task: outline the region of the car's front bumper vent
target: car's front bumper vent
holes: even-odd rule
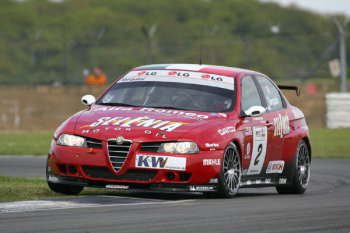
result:
[[[130,148],[132,144],[132,141],[128,140],[125,140],[121,143],[117,143],[116,139],[109,139],[108,142],[108,156],[113,168],[117,172],[121,169],[130,151]]]

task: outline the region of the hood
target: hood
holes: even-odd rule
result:
[[[102,140],[106,140],[118,136],[122,136],[127,139],[131,139],[135,141],[163,141],[176,140],[186,133],[200,126],[202,126],[214,121],[225,121],[228,116],[224,113],[195,112],[191,111],[165,109],[151,108],[119,107],[113,107],[107,106],[95,105],[89,110],[82,113],[76,123],[75,130],[75,134]]]

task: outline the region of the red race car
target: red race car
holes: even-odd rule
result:
[[[307,188],[310,176],[311,148],[308,129],[303,113],[297,108],[289,104],[280,89],[287,89],[299,91],[297,87],[289,86],[277,86],[266,75],[253,71],[219,66],[182,64],[168,64],[164,65],[150,65],[138,67],[128,72],[112,84],[97,100],[91,95],[84,96],[81,101],[90,107],[75,114],[68,119],[56,130],[48,156],[47,169],[47,183],[54,192],[69,194],[78,194],[86,186],[126,190],[139,189],[162,191],[176,191],[203,192],[207,194],[218,194],[225,197],[233,197],[239,188],[275,186],[278,192],[282,194],[288,193],[303,194]]]

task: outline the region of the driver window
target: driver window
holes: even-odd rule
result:
[[[267,109],[271,111],[275,111],[278,110],[283,109],[283,104],[281,96],[277,88],[273,85],[271,81],[264,77],[260,76],[257,79],[257,80],[260,85],[266,99],[267,105]]]
[[[256,86],[252,77],[253,76],[246,76],[242,78],[241,86],[242,94],[241,93],[242,101],[241,99],[242,110],[245,111],[249,109],[250,107],[255,106],[262,106],[261,100],[259,95],[258,90]]]

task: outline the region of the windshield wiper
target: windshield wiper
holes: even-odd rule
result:
[[[139,106],[129,104],[121,103],[99,103],[96,105],[100,105],[113,106],[122,106],[137,107],[141,107]]]
[[[182,108],[178,108],[170,106],[143,106],[146,108],[157,108],[168,109],[181,110],[185,110],[192,111],[194,110]]]

